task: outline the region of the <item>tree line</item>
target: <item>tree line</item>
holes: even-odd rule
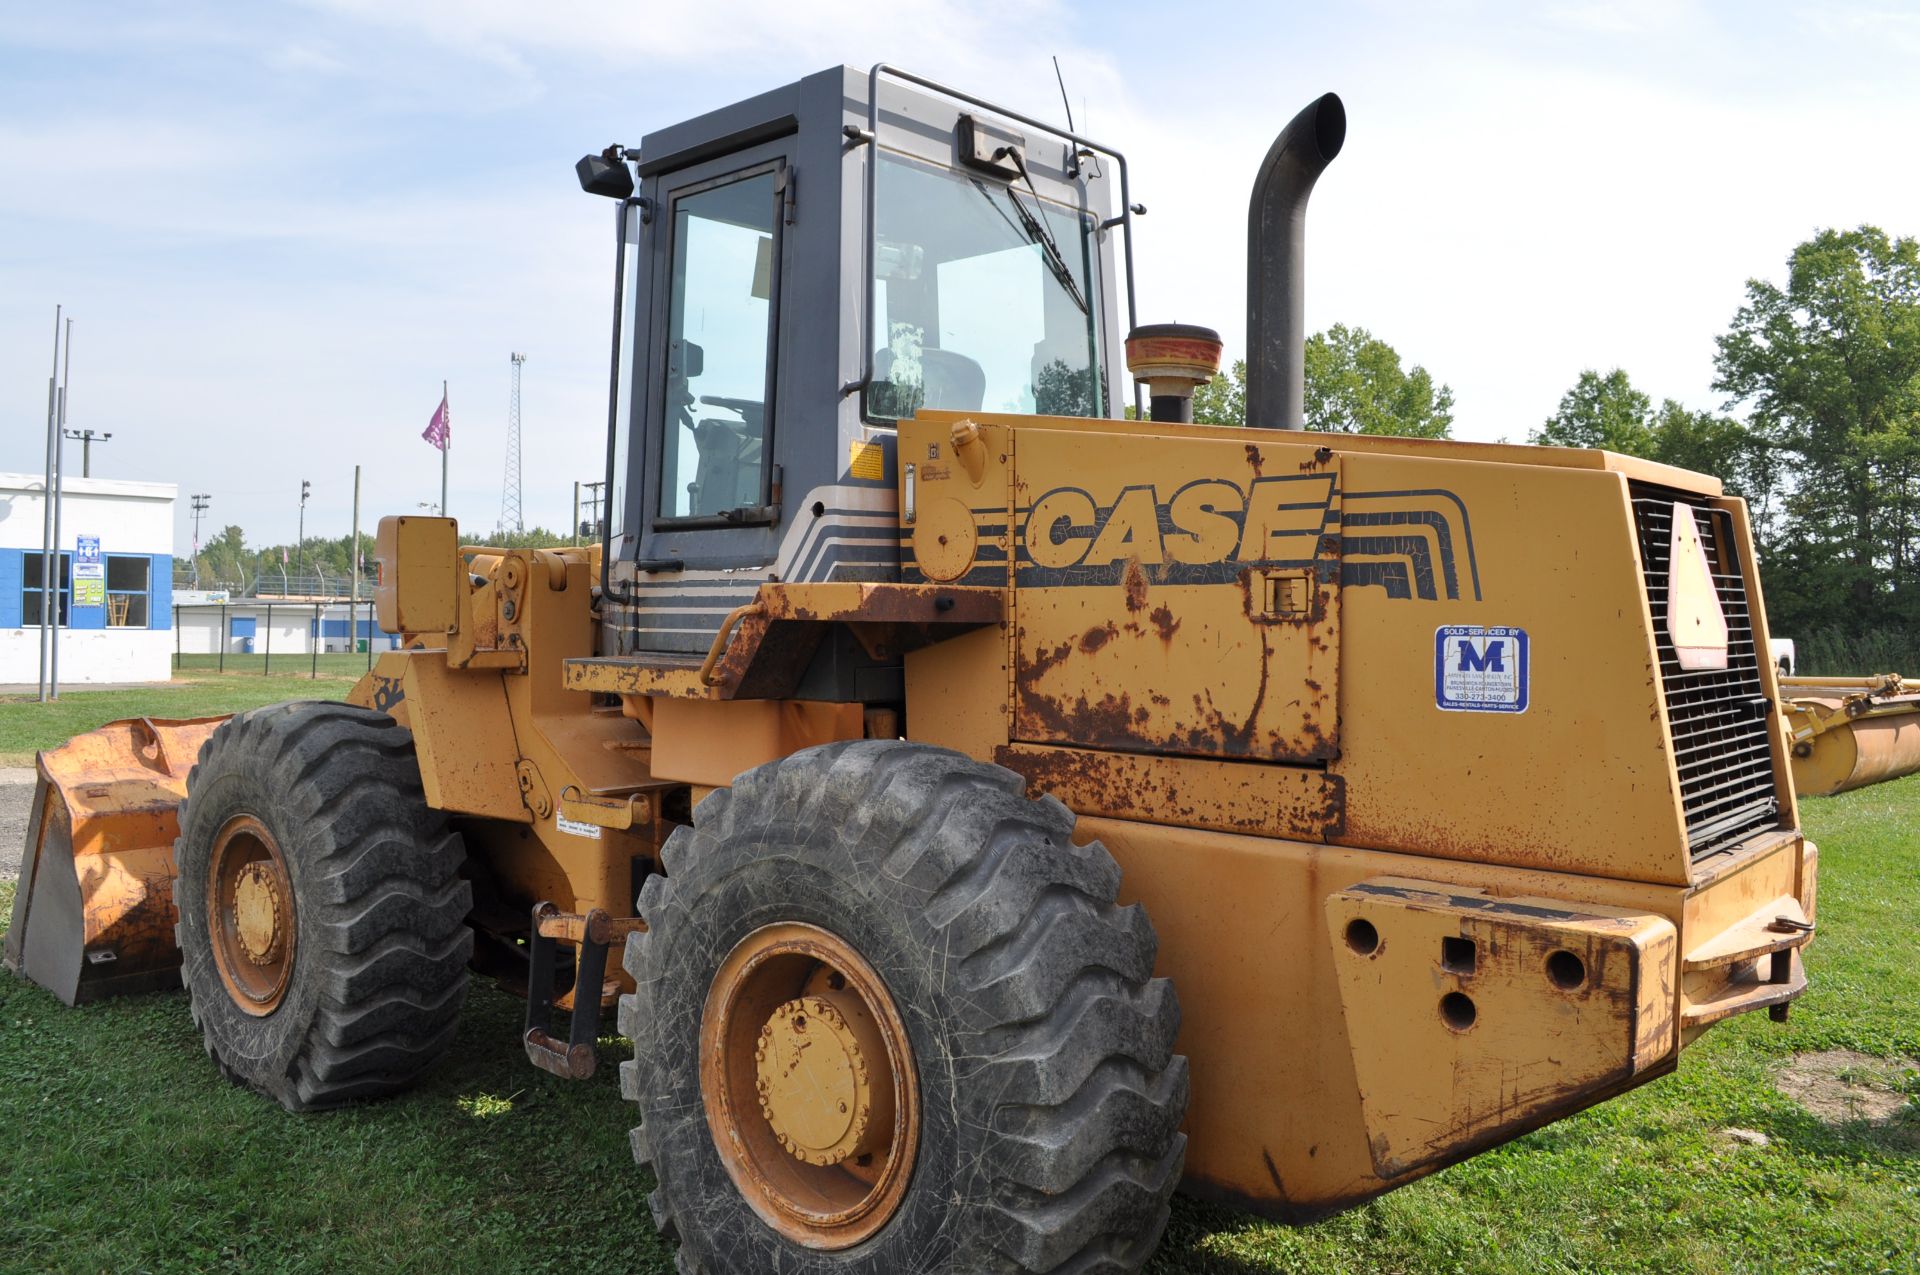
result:
[[[305,541],[249,548],[242,527],[229,524],[199,547],[200,585],[202,589],[225,589],[237,592],[249,592],[260,577],[277,584],[281,579],[343,581],[352,578],[353,536],[307,537]],[[505,548],[549,548],[584,542],[537,526],[521,532],[495,532],[481,536],[478,543]],[[374,535],[364,530],[360,538],[361,577],[364,589],[370,587],[374,572]],[[191,558],[175,563],[175,587],[190,587],[194,575]]]
[[[1545,445],[1602,448],[1714,475],[1750,505],[1773,633],[1810,641],[1824,656],[1801,661],[1807,671],[1878,672],[1878,667],[1819,669],[1813,665],[1898,657],[1920,672],[1920,241],[1866,225],[1850,230],[1825,229],[1792,249],[1783,282],[1749,279],[1744,302],[1716,342],[1713,390],[1725,397],[1715,409],[1650,398],[1622,368],[1585,370],[1527,441]],[[1309,338],[1306,349],[1305,426],[1318,431],[1450,437],[1453,395],[1422,366],[1405,367],[1396,349],[1362,329],[1336,325]],[[1245,362],[1195,395],[1195,419],[1216,424],[1245,424]]]

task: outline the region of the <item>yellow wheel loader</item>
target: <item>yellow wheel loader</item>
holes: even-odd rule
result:
[[[526,1055],[555,1076],[589,1079],[609,1008],[635,1051],[618,1069],[658,1224],[691,1272],[1137,1271],[1158,1243],[1175,1189],[1300,1221],[1341,1210],[1667,1073],[1710,1024],[1762,1008],[1779,1018],[1805,989],[1817,856],[1800,831],[1746,508],[1711,478],[1609,453],[1301,432],[1303,218],[1309,191],[1346,136],[1340,100],[1323,96],[1287,125],[1260,166],[1250,214],[1248,429],[1193,425],[1190,395],[1217,370],[1221,343],[1208,329],[1134,322],[1129,163],[1106,145],[888,66],[832,70],[579,161],[581,186],[612,201],[616,246],[605,540],[590,551],[463,546],[450,519],[393,516],[380,523],[378,616],[405,648],[382,656],[347,704],[286,703],[214,723],[124,722],[41,756],[42,793],[6,956],[69,1002],[181,978],[212,1058],[233,1079],[301,1110],[403,1089],[445,1051],[471,973],[526,989]]]

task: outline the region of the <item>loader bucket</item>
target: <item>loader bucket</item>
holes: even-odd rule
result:
[[[225,717],[170,721],[139,718],[117,721],[38,754],[36,792],[4,956],[8,969],[45,987],[69,1006],[109,996],[177,985],[181,960],[174,938],[176,911],[172,896],[173,846],[188,775],[202,744]]]
[[[1823,679],[1782,685],[1795,789],[1800,796],[1835,794],[1920,772],[1920,683],[1889,676],[1871,679]]]

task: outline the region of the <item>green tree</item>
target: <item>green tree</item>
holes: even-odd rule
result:
[[[1540,429],[1529,434],[1531,444],[1605,449],[1719,477],[1728,491],[1755,502],[1760,517],[1778,481],[1769,447],[1750,427],[1733,418],[1688,408],[1673,399],[1664,399],[1656,409],[1648,395],[1633,386],[1625,370],[1616,368],[1604,374],[1591,369],[1584,371]]]
[[[1672,399],[1666,399],[1652,417],[1652,447],[1648,458],[1679,467],[1719,477],[1729,493],[1747,498],[1752,508],[1757,528],[1764,529],[1769,523],[1780,480],[1778,458],[1764,436],[1736,418],[1687,408]]]
[[[569,546],[575,543],[574,538],[536,526],[517,532],[496,532],[480,536],[475,543],[491,547],[544,549]]]
[[[1193,399],[1193,418],[1196,423],[1239,426],[1246,425],[1245,398],[1247,370],[1245,359],[1235,360],[1227,373],[1215,376],[1211,382],[1198,388]]]
[[[1750,407],[1752,420],[1791,474],[1782,501],[1778,558],[1827,580],[1788,579],[1779,594],[1805,599],[1810,613],[1792,619],[1807,624],[1823,618],[1811,612],[1844,596],[1847,621],[1854,630],[1920,624],[1920,391],[1920,241],[1863,225],[1855,230],[1824,230],[1792,250],[1784,286],[1760,278],[1748,281],[1745,302],[1718,343],[1715,387]]]
[[[1603,375],[1594,369],[1583,370],[1575,386],[1563,395],[1554,414],[1529,439],[1531,443],[1554,446],[1603,449],[1651,459],[1654,447],[1653,406],[1649,396],[1633,387],[1626,372],[1618,367]]]
[[[1401,357],[1393,347],[1362,328],[1337,324],[1308,338],[1305,348],[1304,422],[1309,430],[1429,438],[1450,437],[1453,397],[1449,386],[1437,384],[1422,365],[1403,368]]]
[[[245,546],[243,529],[236,525],[228,525],[217,535],[210,538],[201,545],[202,586],[208,588],[237,587],[248,573],[248,552]]]
[[[1453,397],[1447,385],[1437,385],[1424,367],[1403,368],[1399,352],[1363,329],[1338,324],[1309,338],[1305,350],[1305,428],[1316,431],[1382,434],[1416,437],[1450,437]],[[1199,424],[1246,425],[1246,360],[1236,360],[1229,371],[1195,392],[1194,418]]]

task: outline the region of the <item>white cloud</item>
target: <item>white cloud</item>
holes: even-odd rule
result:
[[[266,63],[275,70],[289,74],[309,73],[327,76],[344,76],[352,74],[352,68],[341,58],[323,48],[304,44],[289,44],[268,54]]]

